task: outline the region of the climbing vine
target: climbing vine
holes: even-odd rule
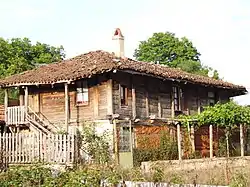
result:
[[[200,126],[203,125],[210,125],[210,124],[225,128],[232,129],[237,125],[242,124],[246,125],[250,125],[250,107],[238,105],[238,104],[232,101],[229,102],[224,104],[218,103],[216,105],[212,106],[205,107],[203,112],[199,114],[189,116],[185,116],[183,115],[178,117],[178,118],[184,126],[186,126],[190,123],[195,123]]]

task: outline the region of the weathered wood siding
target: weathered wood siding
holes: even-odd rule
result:
[[[103,77],[97,78],[89,79],[89,91],[88,89],[89,95],[89,101],[87,105],[76,105],[76,89],[75,84],[69,84],[70,116],[70,124],[78,124],[84,121],[88,121],[102,119],[107,119],[107,87],[108,81],[107,83],[107,78]],[[50,121],[54,123],[58,123],[64,125],[65,115],[65,99],[64,84],[58,84],[53,87],[49,86],[37,87],[30,87],[29,92],[29,106],[33,108],[37,108],[36,112],[40,112]]]
[[[135,94],[136,118],[146,118],[153,115],[159,118],[170,118],[172,115],[172,86],[177,85],[182,88],[183,96],[181,100],[182,105],[181,109],[184,114],[196,114],[200,105],[201,111],[203,106],[207,106],[208,102],[208,92],[211,91],[215,92],[217,99],[224,102],[229,99],[226,91],[195,85],[187,84],[183,84],[167,80],[164,81],[153,77],[138,75],[133,75],[123,72],[118,72],[111,75],[104,75],[88,79],[89,89],[89,101],[88,105],[76,105],[76,91],[75,84],[70,84],[69,87],[70,113],[70,123],[80,123],[85,120],[106,119],[108,114],[119,114],[121,118],[129,117],[132,118],[132,87],[135,88]],[[49,85],[37,87],[29,87],[29,104],[36,112],[40,112],[52,122],[60,122],[64,123],[65,117],[65,109],[64,84],[55,84],[53,87]],[[121,106],[120,85],[126,86],[128,91],[127,96],[127,106]],[[107,80],[112,79],[112,82]]]
[[[190,85],[186,84],[174,83],[174,85],[172,81],[165,81],[158,79],[150,77],[138,75],[131,75],[127,73],[121,72],[112,75],[113,83],[113,112],[120,115],[120,117],[132,117],[132,103],[131,90],[132,84],[135,88],[136,96],[136,118],[145,118],[153,115],[157,117],[164,118],[170,118],[172,110],[171,102],[172,86],[177,85],[181,88],[183,93],[183,97],[180,101],[182,106],[181,109],[184,114],[197,114],[199,106],[200,106],[202,112],[203,107],[208,105],[208,92],[210,91],[215,92],[216,97],[216,101],[228,101],[229,98],[227,92],[217,89],[213,89],[208,87],[204,87],[196,85]],[[124,107],[121,106],[121,101],[119,87],[120,84],[128,87],[128,106]]]

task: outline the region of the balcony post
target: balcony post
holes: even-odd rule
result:
[[[69,130],[69,96],[68,83],[66,83],[64,84],[65,90],[65,123],[66,131],[68,134]]]
[[[4,101],[5,115],[5,123],[4,132],[6,133],[7,132],[8,118],[8,90],[6,87],[4,90],[5,94]]]

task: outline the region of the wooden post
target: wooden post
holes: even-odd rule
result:
[[[112,95],[113,89],[112,91],[113,86],[112,79],[110,79],[107,84],[107,113],[108,115],[112,115],[113,113],[113,100]]]
[[[244,125],[240,124],[240,140],[241,154],[242,158],[244,155],[244,137],[243,130],[243,126]]]
[[[8,88],[4,89],[5,94],[4,101],[5,115],[5,124],[4,131],[6,134],[8,122],[8,89],[6,89]]]
[[[28,104],[29,106],[28,99],[28,88],[26,85],[25,89],[25,93],[24,104],[26,108],[27,111]]]
[[[200,99],[200,97],[198,95],[197,101],[197,105],[198,109],[197,107],[198,113],[199,115],[201,112]]]
[[[94,96],[93,100],[94,98],[93,105],[94,103],[93,110],[95,111],[93,111],[95,119],[98,119],[99,113],[99,108],[98,103],[99,99],[98,92],[98,88],[97,84],[94,88]]]
[[[171,117],[174,118],[175,116],[175,108],[174,110],[175,105],[174,100],[174,93],[173,88],[172,86],[171,99]]]
[[[195,142],[194,131],[194,127],[195,126],[191,125],[191,139],[192,151],[195,152]]]
[[[145,100],[146,104],[145,102],[146,113],[146,117],[149,117],[149,104],[148,97],[148,93],[146,90],[145,96]]]
[[[181,132],[180,125],[178,122],[177,127],[177,137],[178,151],[178,156],[179,160],[182,160],[182,156],[181,141]]]
[[[69,130],[69,96],[68,83],[66,83],[64,84],[65,88],[65,123],[66,131],[68,134]]]
[[[162,113],[161,102],[161,97],[162,96],[158,95],[158,117],[161,118],[162,117]]]
[[[132,116],[134,120],[136,117],[136,95],[134,86],[132,84]]]
[[[133,138],[132,133],[133,133],[132,130],[132,122],[130,119],[129,121],[130,135],[130,147],[131,157],[132,159],[133,157]],[[134,164],[132,163],[132,167],[133,165]],[[133,159],[132,160],[132,162],[134,161],[133,160]]]
[[[209,142],[210,148],[210,158],[213,158],[213,127],[210,123],[209,130],[209,138],[210,142],[209,140],[210,144]]]
[[[118,141],[117,130],[116,119],[114,119],[113,122],[113,132],[114,136],[113,134],[114,138],[114,145],[115,159],[116,164],[119,165],[119,156]]]
[[[19,105],[22,106],[24,105],[24,97],[22,88],[19,88]]]

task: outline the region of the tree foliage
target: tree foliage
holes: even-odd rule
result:
[[[11,75],[23,72],[24,71],[29,70],[39,65],[43,64],[47,64],[61,60],[65,57],[64,49],[62,46],[58,47],[50,46],[50,45],[38,42],[36,44],[32,44],[28,38],[15,38],[7,40],[0,38],[0,74],[2,78]]]
[[[175,68],[179,68],[190,73],[193,73],[207,76],[209,71],[213,70],[212,68],[202,65],[200,61],[200,54],[194,46],[191,41],[184,37],[180,39],[175,36],[175,34],[168,32],[163,33],[162,31],[158,33],[154,33],[152,37],[145,41],[141,41],[139,45],[138,49],[135,50],[134,56],[137,60],[141,61],[152,62],[163,64]],[[218,73],[215,69],[214,74],[214,78],[219,78]]]
[[[65,58],[64,48],[62,46],[56,47],[46,44],[38,42],[36,44],[32,44],[28,38],[14,38],[5,40],[4,38],[0,38],[0,78],[4,78],[4,77],[23,72],[24,71],[32,69],[38,66],[43,64],[47,64],[59,61]],[[10,98],[17,98],[17,90],[10,90]],[[2,90],[0,90],[0,103],[3,103],[4,94]]]

